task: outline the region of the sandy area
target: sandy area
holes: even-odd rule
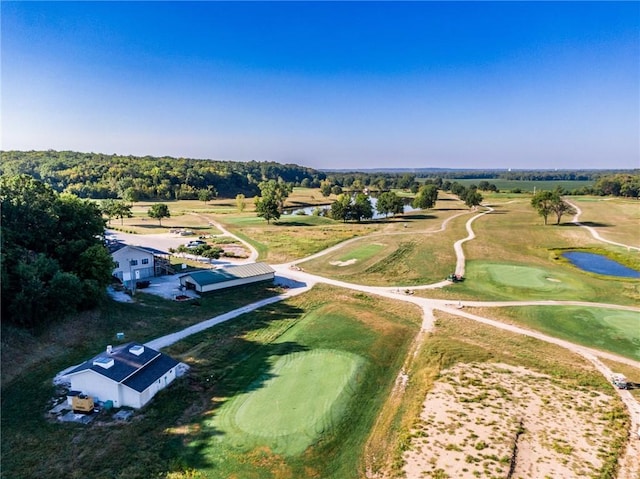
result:
[[[357,263],[357,259],[353,258],[352,259],[345,261],[333,261],[328,264],[330,264],[336,266],[343,267],[341,266],[346,266]]]
[[[511,478],[515,479],[591,477],[603,465],[597,449],[608,449],[606,423],[601,416],[612,407],[612,397],[598,392],[562,387],[553,378],[518,367],[502,364],[475,364],[457,366],[441,373],[441,378],[427,396],[420,419],[413,432],[411,446],[404,456],[406,463],[404,469],[407,478],[445,478],[508,477],[516,442],[515,465]]]

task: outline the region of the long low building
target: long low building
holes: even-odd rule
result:
[[[252,263],[252,264],[228,266],[212,270],[198,271],[190,273],[180,276],[180,284],[186,288],[194,290],[201,293],[243,285],[257,282],[268,281],[273,281],[276,272],[267,263]]]

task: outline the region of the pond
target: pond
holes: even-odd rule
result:
[[[301,208],[287,208],[284,212],[284,214],[312,215],[316,209],[323,210],[328,210],[332,207],[329,205],[322,205],[318,206],[312,206]],[[386,216],[377,212],[376,207],[377,202],[377,198],[371,196],[370,198],[374,213],[373,219],[382,219]],[[419,209],[414,208],[409,204],[404,204],[404,213],[408,213],[412,211],[418,211]]]
[[[640,278],[640,271],[635,270],[599,254],[576,251],[562,253],[562,256],[569,260],[575,266],[586,271],[598,274],[628,278]]]

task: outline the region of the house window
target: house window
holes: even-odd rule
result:
[[[120,263],[117,261],[115,261],[115,268],[119,268],[120,267]]]
[[[141,264],[145,265],[148,264],[149,264],[149,260],[148,258],[144,258],[141,260]]]
[[[138,263],[138,261],[136,260],[131,260],[130,262],[130,266],[136,266]]]

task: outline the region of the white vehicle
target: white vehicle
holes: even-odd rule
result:
[[[611,380],[612,384],[619,389],[627,389],[628,385],[628,382],[625,376],[621,374],[617,373],[616,373],[612,375]]]
[[[185,244],[186,247],[189,248],[195,248],[202,245],[206,244],[206,242],[202,240],[192,240]]]

